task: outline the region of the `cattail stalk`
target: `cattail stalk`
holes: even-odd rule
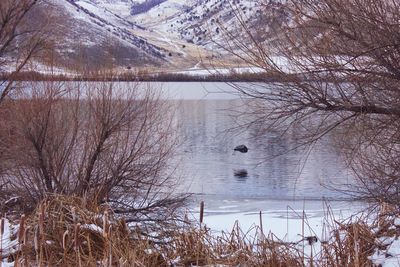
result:
[[[39,235],[37,238],[38,245],[39,249],[39,261],[38,266],[40,267],[43,260],[43,246],[44,234],[45,222],[44,224],[45,218],[46,206],[46,202],[42,202],[40,206],[39,217],[39,229],[38,233]]]
[[[109,247],[108,254],[108,267],[112,267],[112,245],[109,239],[108,243]],[[108,236],[111,237],[112,227],[112,225],[110,225],[108,231]]]
[[[112,265],[110,260],[111,256],[110,257],[111,244],[109,240],[110,233],[111,229],[111,225],[109,225],[109,214],[107,210],[105,210],[103,214],[103,233],[104,243],[103,262],[103,266],[107,267]]]
[[[204,212],[204,201],[201,201],[200,204],[200,224],[204,223],[203,222]]]
[[[39,239],[40,238],[39,235],[40,235],[39,232],[39,228],[37,227],[35,227],[34,238],[34,247],[36,254],[35,252],[36,256],[36,262],[38,266],[39,264],[39,255],[40,253],[39,254],[40,247],[39,249],[40,244]]]
[[[25,231],[25,226],[26,216],[24,215],[22,215],[20,221],[18,233],[18,243],[21,249],[21,245],[23,244]]]
[[[76,224],[77,223],[76,208],[74,207],[72,207],[71,211],[73,223]]]
[[[359,254],[359,235],[357,224],[355,224],[353,225],[354,239],[354,267],[360,267]]]
[[[109,214],[107,210],[105,212],[104,210],[103,219],[103,237],[105,238],[109,237],[107,236],[108,234],[109,218]]]
[[[79,250],[79,236],[80,228],[81,224],[79,223],[75,225],[74,230],[74,250],[77,251]]]
[[[0,267],[2,267],[2,259],[3,243],[3,237],[5,230],[5,220],[6,219],[2,218],[0,220]]]
[[[64,259],[66,259],[67,253],[67,246],[66,241],[67,243],[67,237],[69,233],[69,232],[67,229],[63,234],[62,244],[64,252],[63,255],[64,255]]]

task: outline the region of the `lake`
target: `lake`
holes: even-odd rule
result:
[[[271,132],[259,135],[255,126],[245,129],[231,129],[236,126],[234,114],[239,109],[243,109],[246,100],[240,99],[233,88],[224,83],[165,83],[161,85],[167,93],[168,97],[174,100],[177,107],[176,117],[180,124],[179,131],[183,144],[179,149],[178,174],[181,179],[180,191],[194,193],[195,199],[192,208],[196,213],[199,201],[205,201],[206,221],[216,229],[228,228],[239,218],[246,227],[259,220],[255,213],[263,211],[270,219],[299,219],[296,214],[305,209],[312,218],[322,218],[327,209],[323,199],[329,200],[329,206],[338,214],[349,214],[363,205],[361,203],[349,202],[348,197],[339,191],[331,190],[339,185],[352,183],[352,176],[341,160],[337,151],[331,146],[329,137],[314,146],[312,150],[296,149],[277,157],[272,156],[292,148],[294,135],[283,137],[278,133]],[[249,149],[248,153],[233,152],[233,147],[244,143]],[[282,232],[282,229],[278,227],[277,231]]]
[[[254,198],[287,200],[296,199],[319,200],[324,197],[334,200],[344,199],[345,195],[327,188],[335,184],[348,184],[352,177],[340,160],[339,155],[327,144],[329,140],[324,140],[313,148],[310,153],[305,149],[298,149],[285,153],[285,151],[291,150],[293,145],[291,141],[276,133],[265,134],[259,137],[255,129],[231,129],[235,125],[235,120],[230,115],[230,111],[241,104],[241,100],[187,100],[181,102],[177,114],[181,126],[180,130],[184,143],[180,154],[182,158],[179,168],[185,177],[184,181],[189,187],[190,193],[213,195],[226,198],[232,197],[239,198]],[[234,147],[244,143],[249,149],[248,153],[233,152]],[[280,156],[273,156],[284,153]]]
[[[246,129],[238,128],[236,117],[237,112],[246,108],[246,99],[239,99],[237,95],[230,94],[236,92],[229,85],[221,83],[164,83],[163,87],[172,98],[179,101],[174,102],[177,107],[176,116],[179,123],[179,135],[183,144],[179,151],[180,160],[178,170],[184,177],[183,182],[189,192],[197,194],[204,194],[221,198],[250,198],[280,200],[291,200],[295,199],[318,200],[325,198],[333,200],[341,200],[347,196],[327,188],[341,184],[350,184],[352,178],[351,174],[346,168],[339,155],[331,145],[329,139],[323,140],[315,145],[311,150],[302,148],[293,150],[295,134],[283,137],[279,132],[270,132],[259,134],[257,125]],[[234,152],[233,148],[244,143],[249,149],[248,153]],[[284,155],[274,157],[279,154]]]
[[[294,141],[297,137],[295,131],[288,135],[283,136],[277,132],[265,132],[260,134],[258,124],[247,128],[237,128],[237,114],[248,108],[246,104],[249,99],[243,99],[231,85],[223,83],[175,82],[162,83],[156,82],[138,84],[145,87],[163,91],[165,99],[176,107],[175,120],[178,126],[176,130],[181,142],[178,148],[178,154],[173,163],[177,168],[174,174],[179,184],[177,192],[193,194],[193,200],[189,208],[190,212],[197,220],[200,200],[205,202],[205,223],[214,230],[225,230],[231,228],[235,221],[239,220],[244,229],[259,222],[258,212],[262,211],[265,217],[263,228],[280,234],[281,239],[288,234],[289,222],[294,239],[298,235],[304,210],[314,229],[319,229],[329,206],[337,217],[346,217],[364,207],[364,203],[353,202],[341,192],[332,189],[344,184],[352,184],[352,176],[340,158],[339,154],[334,148],[329,135],[310,150],[294,149]],[[266,87],[262,90],[274,90],[272,85],[241,83],[236,85],[242,87]],[[242,143],[249,148],[248,153],[234,152],[234,148]],[[135,88],[135,84],[119,83],[115,87],[120,89]],[[81,91],[90,88],[91,82],[81,84]],[[278,154],[283,154],[277,157],[272,157]]]

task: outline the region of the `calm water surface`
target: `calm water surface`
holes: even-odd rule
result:
[[[365,208],[365,203],[351,201],[343,194],[330,188],[336,188],[340,185],[352,183],[352,177],[335,150],[329,137],[314,146],[310,152],[300,149],[292,150],[297,133],[283,137],[279,133],[270,132],[260,135],[256,126],[236,131],[229,130],[236,126],[234,113],[246,107],[232,88],[225,84],[219,83],[167,83],[162,85],[177,105],[176,119],[180,124],[179,133],[184,144],[179,150],[178,173],[182,180],[180,190],[194,194],[194,200],[191,208],[194,218],[199,219],[199,201],[205,201],[205,212],[204,223],[214,231],[231,230],[237,220],[244,231],[260,224],[259,214],[261,210],[264,231],[273,233],[282,240],[298,241],[301,235],[324,237],[326,233],[323,227],[326,223],[328,206],[330,211],[329,215],[340,221]],[[233,148],[241,143],[249,147],[248,153],[233,152]],[[288,150],[292,151],[277,157],[270,157]],[[304,230],[304,221],[308,223]],[[246,83],[241,86],[252,86]],[[326,203],[323,199],[330,199]]]
[[[342,194],[328,188],[340,184],[346,184],[351,183],[351,175],[345,167],[335,150],[329,146],[329,140],[325,140],[315,146],[309,154],[303,148],[289,152],[281,156],[266,160],[265,159],[289,149],[293,144],[292,139],[296,136],[283,137],[277,133],[268,133],[260,137],[255,127],[239,131],[229,130],[236,126],[233,114],[243,106],[243,100],[239,99],[232,88],[222,83],[167,83],[163,85],[170,97],[181,100],[178,104],[177,118],[181,126],[179,131],[184,144],[180,151],[180,159],[178,171],[182,178],[182,189],[200,195],[206,195],[208,199],[229,200],[241,199],[266,200],[320,200],[324,198],[340,200],[346,197]],[[244,154],[232,151],[234,147],[243,143],[249,147],[249,152]]]

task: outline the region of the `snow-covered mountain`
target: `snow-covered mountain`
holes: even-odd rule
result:
[[[63,41],[57,46],[63,60],[72,59],[85,59],[93,65],[110,64],[117,66],[165,66],[181,68],[186,68],[196,65],[200,58],[204,60],[224,55],[224,51],[216,46],[215,42],[222,42],[222,31],[237,31],[240,27],[237,14],[240,14],[240,19],[255,26],[261,22],[265,23],[265,11],[270,9],[271,13],[266,17],[274,17],[280,6],[279,2],[272,1],[246,0],[52,0],[59,19],[58,23]],[[269,24],[273,25],[274,21],[264,24],[267,33]],[[285,20],[284,13],[279,20]]]

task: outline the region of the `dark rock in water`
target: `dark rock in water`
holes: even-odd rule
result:
[[[238,151],[242,153],[246,153],[248,152],[248,148],[244,145],[240,145],[236,147],[235,146],[234,151]]]

